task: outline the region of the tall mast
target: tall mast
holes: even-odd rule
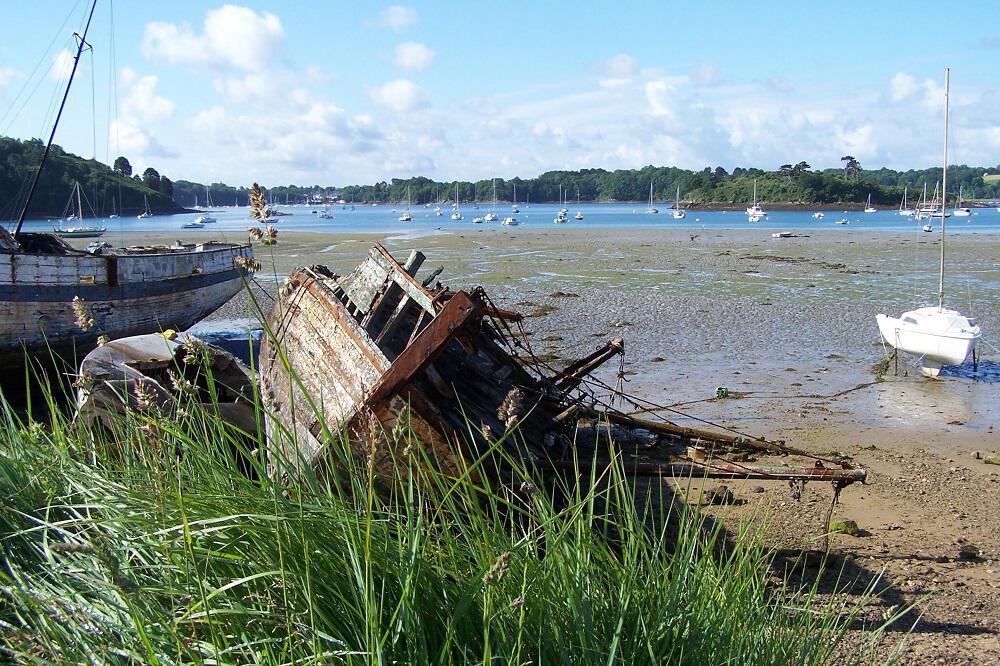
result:
[[[77,204],[77,220],[79,224],[82,224],[83,217],[82,210],[81,195],[79,182],[76,182],[75,184]]]
[[[945,232],[947,213],[947,182],[948,148],[949,103],[950,69],[946,67],[945,71],[944,114],[944,140],[942,184],[941,231],[940,265],[939,272],[939,310],[944,308],[944,272],[945,250]]]
[[[42,170],[50,151],[59,122],[67,100],[68,96],[83,49],[87,46],[86,37],[96,5],[97,0],[93,1],[82,36],[75,33],[79,41],[78,48],[63,97],[47,144],[38,167],[33,177],[25,203],[20,213],[12,236],[16,237],[20,231],[32,199]]]

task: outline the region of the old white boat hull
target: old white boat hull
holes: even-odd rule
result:
[[[97,338],[102,335],[112,338],[155,332],[170,328],[182,331],[220,307],[243,288],[245,271],[235,260],[240,256],[252,258],[250,246],[229,244],[208,244],[170,249],[166,247],[124,254],[93,254],[75,251],[63,254],[41,254],[0,252],[0,359],[12,363],[23,362],[26,353],[35,357],[82,355],[97,345]],[[79,327],[73,305],[74,298],[80,298],[95,321],[87,331]]]

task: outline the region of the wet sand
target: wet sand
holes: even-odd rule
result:
[[[484,285],[498,305],[524,312],[536,351],[552,359],[574,359],[615,336],[626,342],[625,389],[633,394],[745,432],[781,439],[817,453],[844,452],[870,471],[868,486],[846,488],[833,516],[857,521],[862,536],[835,536],[833,545],[849,581],[865,584],[882,571],[880,606],[868,618],[915,601],[922,616],[910,638],[904,663],[996,663],[1000,658],[1000,516],[1000,467],[972,457],[977,450],[991,456],[1000,449],[1000,354],[988,345],[1000,344],[1000,260],[996,256],[998,235],[970,233],[948,238],[947,304],[975,315],[986,334],[976,379],[968,368],[936,381],[922,379],[911,361],[900,359],[899,372],[878,383],[870,368],[885,357],[873,316],[937,302],[939,235],[854,230],[810,231],[807,236],[773,240],[766,231],[632,230],[466,226],[434,235],[335,235],[279,232],[279,244],[258,250],[260,292],[272,291],[293,266],[320,263],[341,274],[352,269],[377,239],[402,260],[410,248],[426,253],[423,275],[442,265],[441,281],[455,289]],[[767,512],[772,546],[795,548],[817,544],[831,492],[829,487],[811,483],[796,503],[786,485],[749,483],[731,484],[742,505],[709,509],[726,523]],[[218,322],[254,317],[248,298],[239,296],[211,317]],[[616,368],[604,368],[601,378],[614,384]],[[717,386],[729,388],[730,399],[715,399]],[[902,624],[886,640],[898,640]],[[963,560],[972,549],[982,556]]]

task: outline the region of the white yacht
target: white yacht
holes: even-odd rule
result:
[[[653,206],[653,182],[651,179],[650,185],[649,200],[649,204],[646,210],[646,214],[658,214],[658,209]]]
[[[488,222],[494,222],[499,220],[499,216],[496,211],[496,205],[497,201],[495,177],[492,182],[493,184],[493,206],[491,210],[483,216],[483,221]]]
[[[958,200],[952,214],[956,217],[967,217],[971,215],[971,210],[967,207],[961,206],[963,195],[962,186],[960,185]]]
[[[758,222],[768,214],[757,201],[757,179],[754,180],[753,201],[752,206],[747,208],[746,212],[749,222]]]
[[[908,206],[907,201],[907,189],[908,188],[904,187],[904,192],[903,196],[898,213],[901,216],[912,217],[915,213],[914,209]]]
[[[871,201],[871,195],[869,192],[866,206],[864,210],[865,213],[873,213],[878,212],[876,208],[872,206]]]
[[[684,219],[686,212],[682,207],[681,209],[679,194],[679,185],[676,192],[674,208],[672,214],[674,219]]]
[[[973,351],[982,334],[979,326],[972,320],[944,306],[945,246],[945,225],[947,203],[945,198],[942,203],[938,306],[920,307],[903,313],[897,318],[878,313],[876,319],[882,338],[896,350],[918,357],[923,375],[936,378],[943,366],[960,365]],[[949,70],[945,69],[945,129],[942,191],[946,193],[948,153],[949,83]],[[929,231],[927,224],[923,230]]]

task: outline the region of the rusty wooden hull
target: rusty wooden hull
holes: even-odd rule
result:
[[[274,412],[271,442],[276,466],[306,464],[323,469],[330,437],[347,437],[354,457],[370,460],[381,472],[389,475],[401,452],[396,450],[399,432],[413,433],[421,454],[433,458],[441,469],[456,473],[489,448],[516,421],[497,414],[510,392],[534,385],[535,381],[490,338],[492,329],[483,323],[490,308],[481,293],[429,291],[415,282],[410,273],[378,245],[358,271],[344,279],[300,269],[291,274],[288,285],[270,317],[273,336],[265,336],[260,357],[263,400]],[[534,456],[543,456],[545,430],[539,427],[534,438],[515,437],[505,446],[522,448]],[[520,414],[540,423],[553,416],[548,408],[537,408],[528,397],[521,400]]]
[[[57,253],[0,252],[0,359],[8,363],[23,361],[26,353],[31,356],[82,356],[94,347],[99,335],[115,338],[154,332],[170,328],[182,330],[202,319],[233,297],[243,287],[244,269],[235,263],[237,257],[253,258],[249,245],[210,244],[202,246],[186,246],[172,251],[166,248],[98,255],[70,250]],[[82,300],[95,321],[92,328],[84,330],[78,326],[72,304],[75,296]]]

